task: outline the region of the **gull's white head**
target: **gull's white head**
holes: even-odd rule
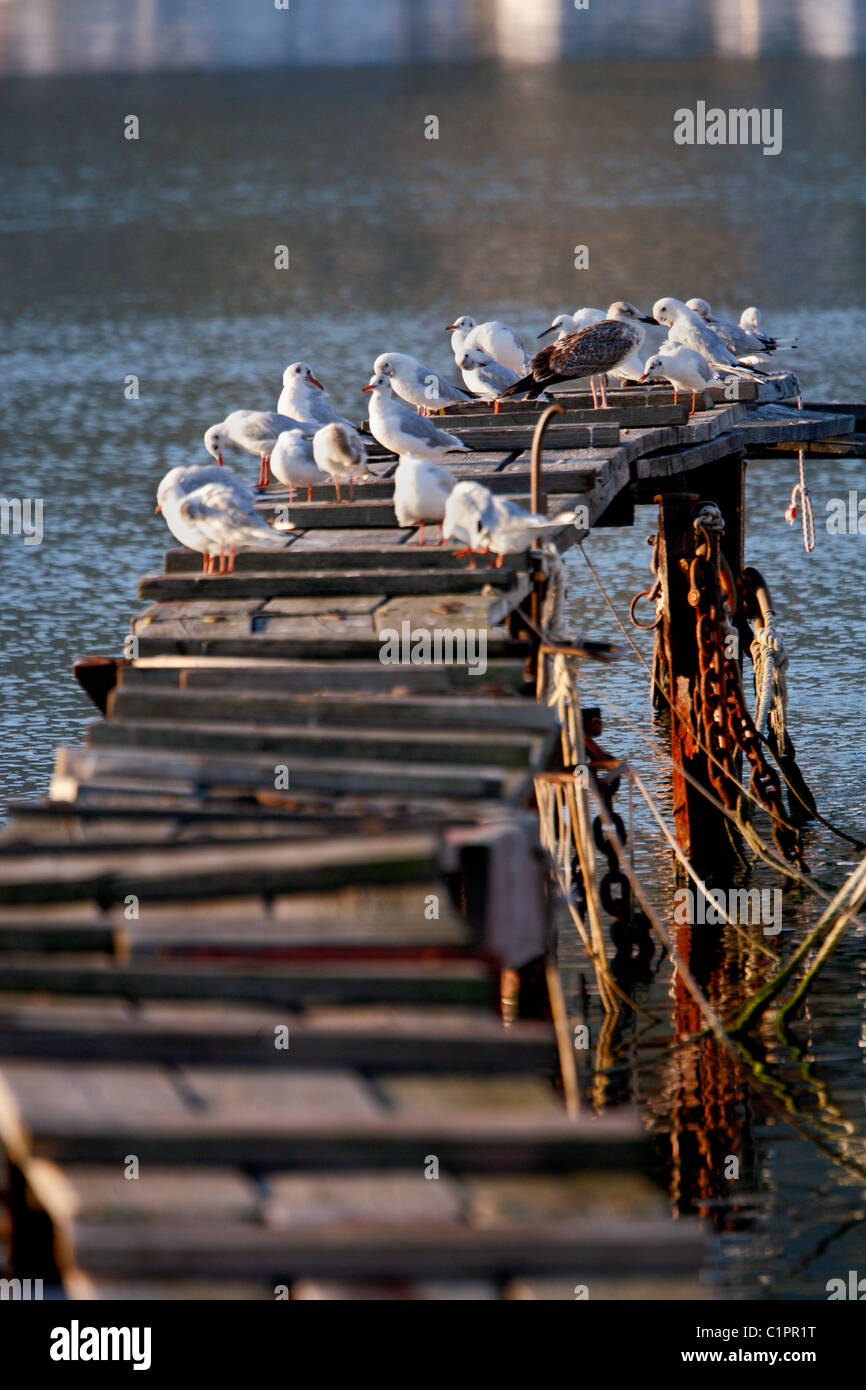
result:
[[[740,327],[745,331],[760,332],[761,314],[759,310],[756,306],[750,306],[743,311],[740,317]]]
[[[569,333],[575,330],[575,323],[572,315],[565,313],[561,313],[554,318],[550,326],[537,335],[539,339],[545,337],[552,332],[559,332]]]
[[[450,324],[446,326],[446,331],[459,331],[465,333],[469,332],[476,327],[476,320],[472,317],[468,315],[462,315]]]
[[[186,471],[186,467],[180,466],[172,469],[163,477],[158,486],[156,497],[157,503],[157,510],[161,511],[177,492],[181,491],[182,478]]]
[[[222,451],[225,446],[226,441],[222,432],[222,424],[218,424],[209,428],[204,435],[204,445],[210,455],[220,464],[222,464]]]
[[[493,360],[488,355],[481,351],[476,349],[469,349],[464,352],[458,364],[461,370],[468,370],[478,367],[490,365]]]
[[[367,385],[362,388],[362,392],[372,392],[376,394],[387,392],[390,393],[391,387],[390,378],[382,372],[374,372]]]
[[[322,383],[315,377],[311,368],[308,364],[301,362],[296,362],[289,365],[285,370],[282,377],[283,385],[287,387],[293,384],[304,384],[313,386],[323,390]]]
[[[665,376],[663,359],[656,354],[645,361],[644,372],[640,379],[643,381]]]
[[[652,317],[656,322],[665,326],[672,326],[687,308],[684,303],[674,298],[668,297],[656,301],[652,310]]]
[[[705,299],[699,298],[693,298],[686,302],[686,307],[696,313],[701,318],[708,322],[711,320],[711,311],[709,303]]]
[[[377,357],[373,365],[373,373],[391,378],[395,376],[401,369],[414,364],[414,359],[404,354],[394,352],[381,354]]]
[[[626,301],[615,301],[608,308],[606,318],[626,322],[654,323],[657,318],[643,314],[633,303]]]

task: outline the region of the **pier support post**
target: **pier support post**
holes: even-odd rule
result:
[[[659,506],[658,573],[664,605],[662,620],[658,635],[658,663],[663,684],[670,696],[672,781],[676,838],[680,848],[701,875],[712,878],[730,867],[733,856],[723,816],[684,775],[684,771],[715,796],[707,772],[707,759],[700,745],[700,725],[696,715],[695,696],[698,686],[698,658],[694,611],[687,599],[689,585],[687,563],[693,552],[692,518],[701,499],[697,493],[669,493],[656,496]]]

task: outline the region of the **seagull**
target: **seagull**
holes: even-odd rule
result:
[[[517,333],[499,321],[490,321],[479,324],[470,315],[462,315],[445,328],[452,333],[451,346],[457,362],[467,349],[477,349],[483,351],[497,362],[518,373],[525,372],[528,358],[523,341]]]
[[[157,492],[157,510],[162,512],[169,530],[185,546],[202,554],[204,573],[213,573],[218,555],[220,573],[234,571],[235,551],[259,548],[284,548],[290,539],[274,531],[256,511],[253,490],[245,481],[227,470],[207,466],[198,468],[174,468],[162,479]]]
[[[441,459],[446,452],[453,450],[467,451],[467,447],[455,436],[442,431],[429,419],[415,413],[393,395],[390,378],[383,373],[375,373],[362,391],[371,393],[369,412],[370,429],[374,438],[388,450],[399,455],[408,453],[435,461]]]
[[[341,501],[339,481],[349,479],[350,501],[354,500],[354,481],[358,473],[364,482],[374,476],[368,471],[366,449],[359,433],[353,427],[337,422],[331,422],[317,431],[312,440],[313,457],[317,466],[332,477],[335,486],[337,501]]]
[[[307,500],[311,501],[312,487],[330,482],[330,475],[319,470],[316,463],[312,443],[300,429],[282,431],[276,441],[270,460],[270,471],[277,480],[289,488],[289,500],[293,501],[296,487],[307,487]]]
[[[206,448],[221,466],[223,449],[233,445],[260,457],[260,473],[257,487],[265,487],[269,480],[269,461],[272,450],[280,433],[286,430],[297,429],[308,435],[314,432],[313,424],[305,424],[292,417],[272,411],[267,412],[240,410],[231,413],[221,422],[212,426],[205,432],[204,441]]]
[[[626,359],[611,370],[611,375],[622,381],[639,381],[645,367],[639,355],[646,335],[644,324],[647,320],[636,310],[634,305],[626,301],[616,301],[609,306],[606,319],[627,322],[637,330],[640,335],[640,340],[634,350]]]
[[[478,537],[482,548],[491,550],[497,554],[497,568],[502,566],[503,555],[523,552],[530,548],[547,532],[559,529],[574,522],[575,510],[564,511],[552,518],[539,514],[529,512],[518,504],[490,493],[490,500],[481,518],[478,529]]]
[[[640,381],[667,379],[674,388],[675,404],[679,390],[692,391],[691,413],[694,413],[697,391],[703,391],[708,384],[719,379],[713,369],[702,354],[679,343],[668,341],[658,352],[646,361]]]
[[[419,525],[419,544],[424,545],[424,521],[443,521],[448,498],[457,483],[451,471],[431,463],[428,459],[407,453],[401,456],[394,478],[394,507],[398,524],[402,527]]]
[[[383,374],[390,378],[392,389],[404,400],[426,412],[432,409],[443,409],[448,405],[468,399],[467,393],[451,383],[435,371],[408,354],[388,352],[377,357],[373,365],[373,374]]]
[[[556,316],[552,321],[551,326],[538,335],[539,339],[546,336],[551,332],[557,331],[557,341],[568,334],[601,321],[606,317],[604,311],[590,306],[586,306],[579,309],[572,314],[562,313]]]
[[[504,554],[520,553],[530,548],[545,532],[558,529],[573,522],[575,515],[573,510],[562,512],[554,518],[528,512],[518,504],[495,495],[480,483],[461,482],[456,485],[448,498],[443,525],[443,539],[464,540],[471,550],[492,551],[498,555],[497,567],[501,567]]]
[[[478,349],[465,349],[458,363],[462,373],[464,382],[471,392],[485,399],[494,400],[509,386],[519,380],[517,373],[499,363]]]
[[[745,370],[714,328],[707,323],[693,310],[677,299],[669,297],[657,301],[653,307],[653,317],[659,323],[669,328],[669,338],[702,354],[714,368],[738,375],[746,375],[758,380],[757,374]]]
[[[642,313],[633,305],[620,301],[613,308],[617,308],[617,318],[608,318],[568,335],[559,341],[540,350],[531,360],[529,373],[504,391],[502,396],[511,396],[525,390],[532,399],[552,384],[589,376],[595,405],[598,399],[594,377],[601,377],[601,399],[603,408],[607,407],[605,374],[622,363],[634,353],[643,341],[643,331],[639,325],[656,321]]]
[[[481,549],[479,537],[479,527],[492,495],[489,490],[481,484],[470,481],[460,481],[452,489],[446,503],[442,527],[442,541],[452,540],[464,545],[465,549],[457,552],[458,556],[464,556],[472,550]]]
[[[740,359],[744,359],[759,355],[763,361],[766,355],[788,347],[796,348],[796,343],[781,342],[762,333],[758,328],[752,329],[744,328],[741,322],[737,324],[713,317],[707,300],[697,298],[687,301],[686,306],[694,311],[714,329],[733,353]]]
[[[296,361],[286,368],[282,376],[283,386],[277,404],[277,412],[311,424],[314,430],[330,422],[349,423],[335,411],[328,399],[325,389],[308,364]]]

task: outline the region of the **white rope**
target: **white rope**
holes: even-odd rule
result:
[[[792,490],[790,502],[785,514],[786,521],[791,525],[795,523],[799,509],[801,513],[804,549],[808,554],[814,550],[815,540],[814,518],[811,497],[805,483],[804,450],[798,450],[799,480]]]

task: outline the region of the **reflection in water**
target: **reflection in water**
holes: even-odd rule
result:
[[[243,0],[0,0],[0,72],[30,74],[260,67],[281,64],[310,66],[414,62],[460,62],[489,57],[507,63],[549,63],[565,58],[695,57],[709,55],[782,58],[801,53],[836,59],[861,53],[866,45],[866,7],[863,0],[691,0],[666,0],[662,13],[651,0],[593,0],[583,9],[571,0],[364,0],[289,0],[286,8]]]

